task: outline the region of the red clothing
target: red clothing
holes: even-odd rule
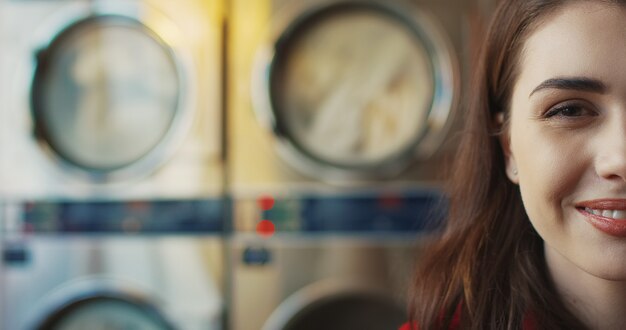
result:
[[[398,330],[413,330],[410,327],[409,323],[406,323],[402,325]]]
[[[459,303],[451,320],[449,330],[458,330],[460,326],[460,320],[462,304]],[[419,326],[418,326],[414,324],[411,328],[411,324],[407,323],[406,323],[401,326],[399,330],[419,330]],[[443,321],[443,313],[442,313],[438,316],[440,317],[440,321]]]

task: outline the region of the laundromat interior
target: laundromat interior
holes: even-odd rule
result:
[[[406,320],[412,270],[424,246],[445,221],[446,207],[443,180],[458,141],[462,118],[461,98],[496,0],[0,0],[0,330],[159,330],[163,329],[290,330],[369,330],[398,329]]]

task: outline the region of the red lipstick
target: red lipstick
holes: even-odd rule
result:
[[[576,206],[577,210],[583,215],[585,220],[597,229],[609,235],[619,237],[626,237],[626,219],[617,219],[610,217],[606,217],[601,214],[594,214],[589,210],[597,210],[602,211],[606,210],[619,211],[626,211],[626,199],[598,199],[577,203]]]

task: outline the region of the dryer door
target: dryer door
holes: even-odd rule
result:
[[[181,80],[173,52],[158,35],[141,22],[130,17],[109,14],[94,16],[74,23],[59,33],[37,56],[38,64],[32,83],[31,98],[34,119],[39,138],[56,157],[73,166],[94,174],[107,175],[117,170],[125,169],[161,152],[180,117]]]
[[[353,293],[342,295],[332,296],[321,299],[303,308],[290,319],[285,326],[283,330],[306,330],[325,329],[330,330],[353,329],[369,330],[388,329],[397,329],[399,325],[407,320],[406,314],[402,309],[389,299],[379,296],[363,293]]]
[[[398,329],[408,318],[403,306],[393,299],[392,295],[375,288],[370,284],[360,283],[357,279],[349,281],[323,280],[311,284],[299,290],[283,301],[264,324],[263,330],[314,330],[318,329],[335,330],[355,329],[364,330]]]
[[[456,61],[447,40],[433,18],[411,6],[406,7],[381,1],[338,1],[302,13],[280,32],[271,50],[263,49],[259,52],[254,92],[256,109],[260,116],[272,125],[278,142],[277,146],[287,160],[307,173],[324,178],[382,178],[396,175],[418,157],[425,158],[439,147],[433,145],[433,136],[443,137],[445,124],[451,120],[457,80]]]
[[[45,318],[45,320],[36,328],[43,330],[47,329],[60,330],[101,329],[126,329],[149,330],[169,330],[173,329],[157,311],[149,305],[130,299],[108,295],[96,295],[78,299],[60,308]]]

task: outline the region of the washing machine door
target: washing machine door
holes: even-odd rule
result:
[[[77,299],[59,308],[47,316],[41,324],[35,328],[39,330],[53,330],[116,329],[157,330],[169,330],[173,329],[157,311],[151,306],[147,304],[128,297],[119,297],[108,295],[97,295]]]
[[[256,108],[262,117],[272,125],[282,155],[295,166],[315,176],[358,178],[385,177],[396,174],[419,156],[424,158],[439,146],[432,145],[445,134],[443,128],[451,119],[457,78],[456,63],[451,48],[437,24],[425,13],[409,10],[381,1],[339,1],[334,3],[309,10],[298,16],[277,35],[271,54],[259,52],[257,79],[254,85]]]
[[[272,314],[265,324],[262,330],[344,330],[348,329],[371,330],[379,330],[398,329],[408,318],[404,308],[389,296],[379,292],[361,289],[348,289],[317,284],[305,288],[286,299]]]
[[[34,121],[39,139],[55,157],[76,168],[100,175],[106,175],[133,166],[162,152],[181,117],[179,102],[182,95],[180,73],[174,54],[163,39],[142,22],[129,16],[114,14],[102,14],[76,21],[58,33],[37,55],[37,65],[31,88],[31,101]]]
[[[284,330],[305,330],[326,329],[330,330],[351,329],[372,330],[395,329],[406,320],[406,314],[399,308],[388,300],[377,296],[361,294],[353,294],[343,296],[329,297],[306,307],[295,315],[285,325]]]

